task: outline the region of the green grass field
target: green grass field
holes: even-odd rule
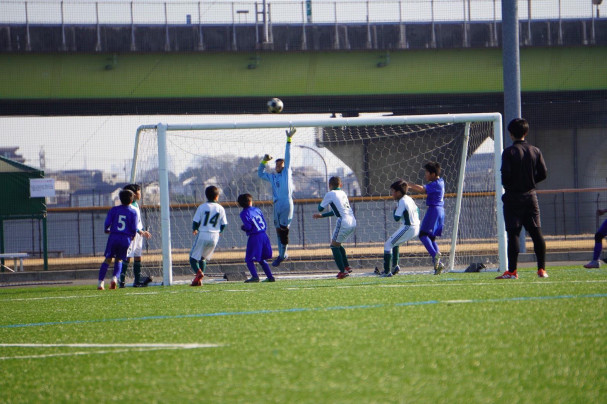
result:
[[[197,288],[183,286],[97,291],[92,287],[5,289],[0,294],[0,401],[7,403],[34,402],[123,402],[362,403],[411,402],[420,403],[605,403],[607,387],[607,271],[560,267],[550,269],[548,279],[539,279],[532,270],[520,271],[520,280],[494,280],[496,273],[429,275],[401,275],[391,278],[353,277],[340,281],[333,279],[279,281],[273,284],[216,283]]]

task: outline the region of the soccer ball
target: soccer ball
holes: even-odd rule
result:
[[[282,112],[284,105],[282,101],[278,98],[273,98],[267,102],[268,111],[271,113],[278,113]]]

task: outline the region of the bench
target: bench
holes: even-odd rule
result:
[[[48,250],[47,253],[49,257],[52,256],[58,257],[59,258],[63,258],[64,251],[62,250]],[[33,251],[35,252],[30,252],[29,254],[35,257],[43,257],[44,253],[39,251]]]
[[[1,267],[7,269],[11,272],[15,272],[16,269],[19,268],[19,272],[23,272],[23,259],[28,257],[30,255],[27,253],[3,253],[1,254],[0,255],[0,259],[6,259],[6,258],[15,260],[14,261],[14,266],[15,270],[13,270],[7,266],[0,264]],[[20,264],[18,268],[17,266],[17,259],[19,259],[20,263]]]

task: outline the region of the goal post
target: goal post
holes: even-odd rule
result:
[[[390,214],[393,202],[387,195],[390,183],[399,178],[422,184],[419,171],[427,161],[439,161],[449,187],[449,205],[446,209],[446,230],[438,241],[450,271],[460,268],[475,260],[484,260],[500,269],[507,267],[506,244],[501,196],[503,192],[500,175],[501,155],[503,147],[502,116],[498,113],[475,113],[413,116],[363,116],[351,118],[299,117],[287,120],[282,116],[245,116],[197,124],[170,124],[142,125],[136,131],[131,180],[143,186],[142,212],[144,225],[152,226],[155,239],[147,249],[159,256],[157,274],[162,276],[164,285],[172,285],[175,263],[187,274],[187,261],[184,257],[191,242],[191,222],[196,207],[203,202],[204,186],[215,185],[221,189],[220,201],[228,210],[228,224],[212,260],[224,266],[240,263],[245,272],[243,248],[247,241],[241,234],[235,196],[239,193],[252,193],[256,204],[261,207],[268,223],[268,237],[276,244],[272,223],[271,187],[256,177],[257,166],[265,151],[280,157],[285,149],[285,129],[298,128],[293,140],[292,156],[312,148],[315,155],[294,159],[291,163],[295,180],[295,209],[289,249],[291,258],[285,270],[293,269],[297,263],[309,266],[320,261],[331,271],[333,266],[328,249],[327,222],[309,221],[309,217],[326,191],[325,179],[334,174],[346,175],[352,185],[349,195],[359,224],[354,239],[357,249],[351,254],[361,266],[372,269],[382,258],[386,236],[395,225]],[[401,258],[420,263],[427,258],[418,239],[401,248]],[[415,200],[423,217],[424,198],[417,196]],[[490,251],[491,258],[482,258],[484,250]],[[467,171],[473,172],[473,178],[466,178]],[[332,160],[327,169],[325,158]]]

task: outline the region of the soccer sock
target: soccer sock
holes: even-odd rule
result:
[[[344,268],[349,267],[349,263],[347,258],[345,249],[342,244],[339,248],[342,255],[342,259],[344,266]]]
[[[593,251],[593,261],[597,261],[600,257],[602,249],[602,245],[603,239],[606,236],[600,232],[597,232],[594,237],[595,243]]]
[[[287,253],[288,245],[284,244],[283,245],[283,251],[282,256],[284,259],[287,255]]]
[[[436,255],[437,252],[434,248],[433,242],[430,240],[429,236],[425,235],[420,235],[419,238],[422,243],[433,259]]]
[[[190,256],[189,261],[192,271],[195,273],[193,274],[197,274],[198,269],[200,269],[199,265],[199,261],[191,257]]]
[[[259,277],[257,271],[255,267],[255,262],[251,261],[247,261],[246,264],[251,274],[252,278],[257,278]]]
[[[438,255],[440,251],[438,246],[435,240],[436,239],[431,239],[432,245],[436,253],[435,255]]]
[[[398,265],[399,265],[399,247],[398,245],[392,248],[392,266],[394,267]]]
[[[100,267],[98,279],[101,282],[103,282],[105,278],[107,271],[109,267],[109,264],[108,264],[104,261],[101,265]]]
[[[118,277],[120,276],[122,268],[122,261],[115,260],[114,266],[113,277],[119,278]]]
[[[134,263],[133,267],[134,277],[134,283],[136,284],[140,283],[141,277],[141,271],[142,265],[141,261],[137,261],[137,259]]]
[[[331,246],[331,250],[336,264],[337,265],[340,272],[344,272],[345,270],[345,266],[343,260],[343,256],[341,252],[341,247],[337,247]]]
[[[385,252],[384,250],[384,261],[383,263],[384,273],[386,273],[390,272],[390,263],[392,258],[392,254],[389,252]]]
[[[284,246],[283,245],[280,241],[280,239],[279,237],[277,242],[278,250],[278,255],[279,257],[283,257]]]
[[[599,258],[602,250],[602,239],[600,242],[596,243],[595,242],[593,253],[593,261],[598,261]]]
[[[267,278],[273,278],[273,275],[270,268],[268,264],[265,260],[264,260],[259,261],[259,262]]]
[[[205,272],[207,265],[207,261],[204,259],[203,259],[198,262],[199,266],[203,273]]]
[[[126,261],[123,262],[122,270],[120,276],[120,282],[125,282],[127,272],[129,263]]]

